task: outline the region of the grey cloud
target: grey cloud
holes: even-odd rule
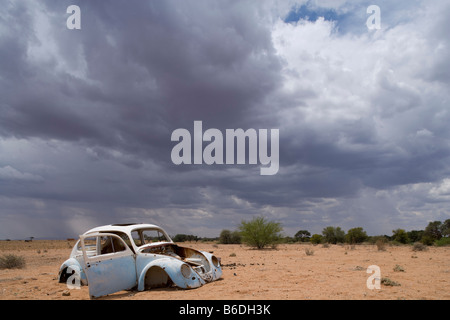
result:
[[[6,206],[0,210],[0,219],[18,227],[29,215],[48,222],[50,233],[78,232],[92,224],[149,220],[169,225],[170,232],[196,232],[213,235],[254,215],[263,213],[284,223],[290,233],[299,225],[321,231],[320,226],[339,224],[346,228],[360,225],[377,234],[403,223],[416,227],[427,219],[448,214],[440,204],[433,207],[436,197],[422,197],[414,203],[411,185],[431,183],[436,188],[449,173],[447,92],[446,57],[447,34],[440,31],[448,15],[448,6],[439,2],[439,19],[433,19],[438,9],[427,9],[419,2],[382,3],[383,19],[388,27],[380,33],[366,33],[364,9],[343,17],[346,31],[339,33],[324,22],[286,26],[280,23],[270,4],[257,1],[141,1],[132,4],[118,1],[44,1],[32,4],[15,0],[1,12],[0,53],[0,158],[1,200]],[[205,128],[255,128],[280,129],[280,171],[270,178],[259,176],[259,166],[175,166],[170,159],[172,131],[179,128],[193,129],[194,120],[202,120]],[[76,3],[82,8],[82,29],[75,31],[65,29],[66,7]],[[354,4],[342,0],[336,9],[344,13],[365,7],[365,0]],[[379,224],[372,223],[371,217],[381,209]],[[423,216],[410,216],[418,208],[425,211]],[[23,208],[14,219],[14,207]],[[284,37],[284,48],[278,40],[278,36]],[[405,211],[395,209],[401,202]]]
[[[22,172],[8,165],[4,167],[0,167],[0,180],[12,180],[35,182],[39,182],[43,180],[43,178],[37,175],[31,174],[26,172]]]

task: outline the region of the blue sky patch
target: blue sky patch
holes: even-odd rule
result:
[[[305,20],[309,21],[314,22],[320,17],[324,17],[325,20],[332,21],[336,21],[339,19],[339,15],[337,13],[334,9],[318,8],[312,9],[307,5],[303,5],[298,8],[293,7],[287,16],[284,21],[288,23],[291,22],[296,22],[300,20]]]

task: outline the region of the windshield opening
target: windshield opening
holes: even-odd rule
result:
[[[153,229],[155,228],[151,229],[141,229],[132,231],[131,235],[135,244],[139,247],[143,245],[159,242],[170,242],[170,241],[163,232],[159,229]]]

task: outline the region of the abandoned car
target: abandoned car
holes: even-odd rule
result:
[[[73,248],[69,259],[62,264],[59,271],[59,282],[65,283],[69,286],[88,285],[90,298],[99,297],[123,290],[135,289],[141,291],[157,287],[161,287],[174,285],[181,288],[196,288],[220,278],[222,274],[220,259],[210,253],[176,245],[162,228],[151,224],[117,224],[93,228],[83,234]]]

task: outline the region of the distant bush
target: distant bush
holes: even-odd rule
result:
[[[423,251],[428,250],[427,246],[422,243],[416,242],[413,246],[412,250],[415,251]]]
[[[199,237],[194,235],[180,234],[176,234],[173,238],[172,240],[175,242],[179,242],[196,241],[196,242],[201,239]]]
[[[403,244],[409,243],[410,239],[409,241],[408,235],[404,229],[397,229],[392,231],[393,233],[392,239],[394,243],[397,242]]]
[[[257,217],[249,221],[242,221],[239,227],[241,238],[244,243],[257,248],[258,249],[262,249],[269,245],[274,245],[278,242],[281,237],[280,233],[282,230],[281,224],[275,222],[267,221],[267,219],[263,217]]]
[[[436,240],[440,240],[442,237],[442,222],[440,221],[432,221],[434,222],[429,222],[429,223],[425,229],[423,234],[423,238],[425,238],[427,242],[431,242],[432,243]]]
[[[384,239],[382,238],[380,238],[376,240],[375,245],[377,246],[377,250],[380,251],[386,251],[387,241]]]
[[[339,227],[335,227],[329,226],[325,228],[324,228],[322,232],[324,239],[325,242],[333,244],[342,243],[345,241],[345,232]]]
[[[311,234],[309,231],[305,230],[299,230],[294,236],[297,241],[302,242],[306,242],[310,240]]]
[[[438,246],[450,246],[450,237],[445,237],[444,239],[444,237],[440,239],[435,241],[435,245]]]
[[[240,244],[241,242],[241,236],[239,232],[238,231],[234,231],[232,232],[229,230],[224,229],[220,234],[219,239],[219,243],[222,244]]]
[[[377,241],[381,239],[387,243],[391,239],[388,236],[384,235],[375,235],[377,236],[372,236],[368,237],[367,241],[370,245],[371,244],[375,245]]]
[[[367,234],[363,229],[362,227],[356,227],[358,228],[353,228],[348,230],[346,236],[345,234],[345,238],[346,242],[351,243],[349,244],[361,243],[367,240],[368,238]]]
[[[411,243],[420,242],[423,236],[424,232],[424,230],[412,230],[407,232],[407,235]]]
[[[444,237],[450,237],[450,219],[447,219],[442,223],[440,229],[441,227],[441,235]]]
[[[12,269],[16,268],[21,269],[25,267],[25,260],[23,257],[12,254],[8,254],[1,257],[0,258],[0,269]]]
[[[323,237],[321,235],[317,234],[313,234],[311,238],[310,237],[310,242],[313,244],[318,244],[322,243],[323,239]]]
[[[432,245],[434,243],[435,239],[434,240],[431,236],[427,235],[423,235],[421,239],[421,242],[425,245]]]
[[[296,238],[287,236],[285,237],[281,239],[280,238],[281,243],[291,244],[294,243],[298,242],[298,240]]]

